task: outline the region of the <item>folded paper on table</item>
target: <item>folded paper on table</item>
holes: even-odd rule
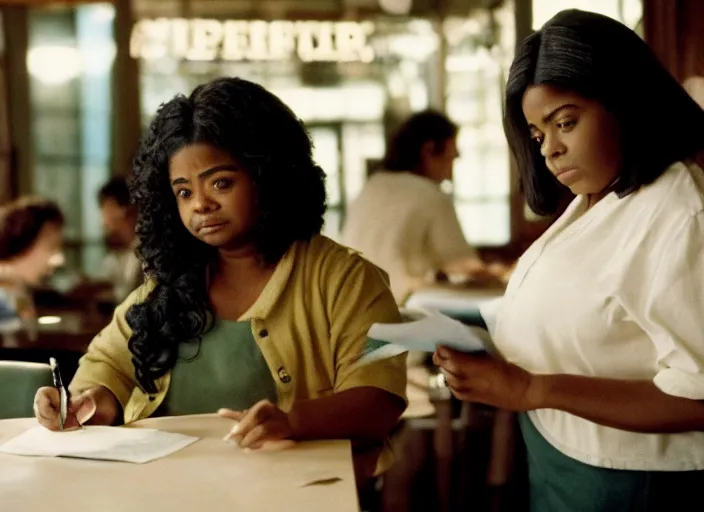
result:
[[[489,333],[483,329],[466,325],[445,315],[434,311],[414,310],[404,309],[402,313],[407,321],[402,323],[390,324],[377,323],[372,325],[368,332],[368,341],[364,351],[357,359],[357,364],[365,364],[382,359],[395,356],[411,350],[431,353],[435,351],[440,344],[455,350],[471,353],[490,350],[491,344]]]
[[[50,431],[41,426],[37,426],[10,440],[0,446],[0,452],[10,454],[32,456],[66,457],[144,463],[164,457],[184,448],[199,439],[195,437],[151,429],[95,426],[87,426],[82,429],[63,432]]]

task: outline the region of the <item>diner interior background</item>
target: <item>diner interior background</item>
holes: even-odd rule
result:
[[[124,0],[104,2],[5,1],[0,4],[0,205],[20,196],[37,194],[57,202],[66,216],[66,264],[34,294],[41,321],[34,341],[0,348],[0,359],[47,361],[49,353],[58,357],[70,377],[88,342],[109,320],[114,304],[72,291],[80,278],[98,276],[106,250],[97,191],[111,176],[128,174],[139,137],[160,104],[178,93],[189,93],[196,85],[218,76],[238,76],[258,82],[281,97],[308,126],[315,146],[315,158],[327,173],[328,208],[324,233],[338,240],[348,205],[360,192],[370,172],[379,166],[389,135],[409,114],[431,107],[442,111],[460,126],[454,184],[444,184],[453,197],[464,234],[487,260],[511,262],[555,220],[530,213],[522,196],[502,126],[503,89],[516,44],[560,10],[571,7],[600,12],[624,22],[648,42],[671,73],[680,81],[693,74],[704,75],[704,2],[697,0]],[[492,434],[485,411],[479,410],[472,463],[451,478],[461,488],[458,477],[480,482],[477,492],[486,497],[487,480],[483,475],[491,461]],[[438,446],[458,436],[451,424],[428,420],[417,428],[431,432],[426,448],[438,462],[426,470],[437,491],[450,484],[438,477],[453,463]],[[457,419],[457,404],[451,404],[448,417]],[[445,424],[445,439],[435,434]]]

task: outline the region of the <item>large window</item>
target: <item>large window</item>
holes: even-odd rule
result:
[[[382,159],[384,151],[384,137],[383,128],[378,122],[347,122],[329,124],[319,123],[309,124],[311,136],[314,143],[314,157],[318,164],[326,171],[327,179],[328,208],[325,218],[324,234],[334,239],[338,237],[344,220],[344,215],[347,205],[357,197],[363,186],[369,171],[371,163]]]
[[[28,17],[28,49],[27,62],[29,73],[32,164],[31,188],[33,192],[58,202],[67,220],[66,231],[69,266],[91,274],[98,271],[103,251],[102,232],[96,192],[110,174],[111,148],[112,101],[111,76],[115,50],[113,31],[114,7],[108,3],[73,7],[31,8]]]
[[[5,40],[6,36],[5,31],[5,25],[6,21],[3,17],[2,12],[0,12],[0,60],[3,64],[0,67],[0,205],[11,199],[13,194],[12,185],[13,180],[12,171],[12,141],[10,127],[10,115],[8,111],[8,80],[9,82]]]
[[[510,158],[502,127],[503,85],[515,44],[514,1],[506,0],[496,9],[473,7],[466,16],[447,19],[443,25],[427,18],[379,16],[349,22],[369,29],[363,58],[355,60],[331,59],[311,63],[310,53],[333,48],[324,34],[337,26],[335,21],[247,20],[231,5],[189,1],[187,13],[175,4],[136,2],[138,22],[133,32],[131,51],[142,60],[140,81],[143,123],[147,123],[159,105],[177,93],[187,93],[199,84],[218,76],[240,76],[258,82],[282,98],[310,127],[316,158],[328,174],[329,209],[324,232],[335,239],[344,221],[346,206],[358,195],[370,169],[382,158],[389,135],[408,116],[427,107],[444,108],[449,116],[461,126],[458,140],[461,157],[456,164],[454,192],[458,214],[467,240],[476,245],[501,246],[510,242]],[[281,38],[271,36],[284,26],[299,39],[287,38],[290,57],[281,59]],[[298,31],[312,26],[317,33],[303,52]]]
[[[328,207],[324,232],[333,239],[339,236],[347,206],[360,192],[373,165],[383,157],[390,119],[396,121],[428,106],[432,89],[439,86],[435,81],[438,38],[432,23],[428,20],[381,18],[376,20],[368,43],[373,50],[368,61],[341,61],[307,62],[303,59],[225,59],[185,58],[166,53],[157,58],[148,58],[148,51],[164,51],[155,25],[145,21],[137,33],[133,32],[133,50],[142,56],[140,81],[142,100],[142,122],[146,126],[160,104],[178,93],[188,93],[199,84],[219,76],[240,76],[259,83],[281,98],[308,126],[314,146],[314,157],[327,174]],[[166,25],[166,34],[172,33],[184,19]],[[238,20],[251,31],[260,28],[246,21]],[[233,20],[212,20],[215,28]],[[333,26],[333,22],[321,22],[320,29]],[[269,41],[268,53],[274,52],[273,44]],[[260,27],[270,31],[273,25]]]
[[[532,0],[532,10],[533,28],[537,30],[554,15],[565,9],[577,9],[599,13],[617,20],[623,23],[642,35],[643,0]]]
[[[474,245],[489,246],[501,246],[510,242],[511,228],[510,196],[511,190],[509,150],[502,127],[503,91],[507,70],[513,55],[515,36],[512,2],[506,2],[499,10],[478,10],[469,18],[450,18],[445,21],[444,32],[448,47],[448,54],[445,64],[447,79],[446,109],[449,116],[459,124],[458,147],[460,156],[454,168],[454,190],[456,209],[466,238]]]

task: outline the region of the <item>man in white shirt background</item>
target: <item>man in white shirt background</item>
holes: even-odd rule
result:
[[[361,193],[348,208],[341,238],[342,243],[360,252],[368,259],[389,273],[391,288],[398,303],[403,304],[413,291],[433,280],[438,272],[485,278],[493,274],[474,249],[465,239],[454,207],[452,196],[440,189],[443,182],[452,180],[454,160],[458,157],[457,144],[457,126],[442,113],[428,110],[415,114],[403,123],[389,142],[382,168],[371,175]]]
[[[100,190],[98,196],[108,251],[103,261],[101,276],[112,284],[114,298],[118,303],[125,299],[127,295],[142,283],[142,275],[141,266],[135,252],[138,241],[135,231],[137,214],[135,206],[130,203],[129,189],[126,180],[121,177],[114,177],[105,184]]]

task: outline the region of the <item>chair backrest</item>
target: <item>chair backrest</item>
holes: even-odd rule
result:
[[[40,387],[53,385],[50,365],[43,363],[24,362],[16,361],[0,361],[0,419],[33,417],[33,402],[36,391]]]

